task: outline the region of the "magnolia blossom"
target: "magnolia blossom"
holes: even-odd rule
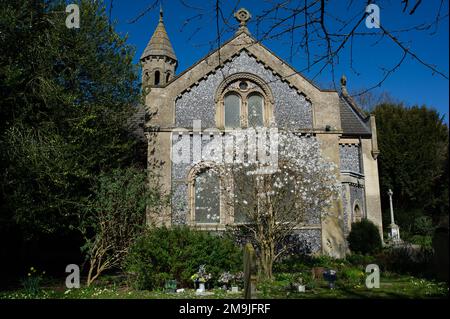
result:
[[[284,132],[278,134],[278,164],[276,170],[262,170],[268,166],[264,164],[243,162],[225,163],[218,163],[215,167],[222,180],[231,182],[221,182],[222,193],[229,194],[235,204],[246,206],[240,210],[247,211],[250,219],[256,219],[265,209],[265,203],[276,203],[279,205],[270,209],[284,217],[288,217],[294,222],[298,222],[307,215],[322,217],[326,214],[328,207],[339,192],[340,186],[336,173],[337,169],[335,164],[323,158],[318,140],[314,137],[301,137],[291,132]]]
[[[239,227],[249,228],[258,249],[262,252],[266,243],[272,243],[276,246],[292,233],[294,229],[302,225],[318,225],[330,210],[330,206],[340,193],[340,183],[338,179],[338,170],[335,164],[323,157],[319,142],[314,136],[300,136],[292,132],[279,132],[277,139],[277,165],[265,162],[259,164],[257,156],[256,161],[246,162],[244,157],[244,161],[224,162],[212,162],[208,170],[217,177],[218,187],[209,189],[203,193],[208,197],[202,199],[202,206],[206,207],[208,198],[211,200],[211,207],[218,209],[218,205],[213,203],[220,197],[221,207],[230,217],[225,219],[232,223],[234,219],[239,221]],[[208,209],[206,215],[207,220],[214,220],[213,212]],[[276,258],[272,255],[268,260]],[[233,157],[233,153],[227,155]]]

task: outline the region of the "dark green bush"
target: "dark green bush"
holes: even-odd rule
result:
[[[423,248],[430,249],[432,248],[432,236],[430,235],[414,235],[409,238],[409,242],[412,244],[419,245],[423,247]]]
[[[432,249],[421,247],[415,247],[409,244],[406,244],[398,247],[392,247],[385,250],[377,256],[377,263],[380,267],[382,271],[388,271],[400,274],[406,274],[428,278],[431,276],[433,251]]]
[[[368,254],[372,254],[377,252],[382,248],[382,244],[379,232],[377,226],[367,219],[363,219],[362,221],[353,223],[352,224],[350,233],[348,237],[348,241],[350,250],[355,253]]]
[[[347,262],[352,265],[357,266],[364,266],[364,267],[370,264],[376,263],[376,256],[357,254],[359,253],[354,253],[347,256],[346,257]]]
[[[289,257],[279,260],[274,264],[273,271],[276,273],[291,273],[302,272],[308,269],[309,269],[308,264],[310,261],[311,257],[308,256],[306,257],[289,256]]]
[[[213,275],[212,283],[217,283],[220,273],[227,271],[233,272],[242,271],[242,251],[232,240],[225,235],[212,235],[206,232],[193,230],[186,227],[175,227],[171,228],[153,228],[135,241],[128,254],[125,264],[130,284],[137,289],[154,289],[163,288],[165,280],[174,279],[183,287],[194,287],[190,277],[198,271],[200,265],[205,264],[207,272]]]
[[[274,272],[283,273],[301,273],[306,271],[311,272],[312,267],[322,267],[326,268],[339,269],[349,264],[347,260],[341,259],[337,259],[329,256],[323,255],[314,256],[312,255],[306,256],[300,255],[302,256],[291,256],[277,261],[274,265]]]

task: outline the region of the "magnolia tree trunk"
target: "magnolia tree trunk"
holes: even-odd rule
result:
[[[263,196],[258,206],[257,213],[258,226],[257,228],[258,238],[257,242],[260,249],[259,255],[260,275],[261,279],[265,280],[269,280],[273,279],[272,270],[274,261],[276,257],[275,252],[275,227],[276,225],[274,208],[273,210],[269,196]],[[264,177],[264,182],[262,186],[261,193],[264,194],[270,191],[270,184]]]
[[[269,279],[269,280],[273,279],[273,275],[272,270],[275,257],[274,244],[272,243],[268,243],[261,246],[261,250],[259,255],[260,273],[261,279]]]

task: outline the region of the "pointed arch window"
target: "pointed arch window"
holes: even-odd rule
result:
[[[356,204],[354,208],[354,221],[356,222],[360,222],[362,219],[362,215],[361,210],[359,204]]]

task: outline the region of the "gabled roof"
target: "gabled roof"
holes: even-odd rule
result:
[[[160,14],[159,22],[140,59],[142,60],[149,56],[166,56],[176,61],[177,59],[174,51],[168,36],[163,20],[163,13],[161,9]]]
[[[312,96],[322,96],[318,92],[336,94],[335,101],[339,108],[341,122],[341,126],[344,136],[371,136],[370,117],[363,112],[347,92],[344,83],[342,93],[338,95],[338,92],[334,90],[325,90],[320,88],[311,81],[297,71],[251,35],[246,28],[240,28],[234,37],[224,43],[217,49],[211,52],[164,85],[172,87],[171,94],[178,96],[189,90],[211,74],[216,72],[227,63],[244,51],[255,59],[275,75],[280,77],[281,81],[288,83],[290,87],[294,88],[307,97]],[[161,15],[159,24],[141,59],[149,55],[165,55],[176,59],[174,52],[169,40],[163,24]],[[320,98],[316,101],[319,106],[321,102]],[[327,98],[334,98],[333,95],[327,95]]]
[[[253,57],[267,69],[269,69],[275,75],[279,76],[282,81],[297,89],[301,93],[309,97],[313,91],[336,93],[338,91],[323,89],[320,88],[271,51],[260,42],[253,37],[246,29],[237,31],[235,36],[223,44],[217,49],[211,52],[168,82],[167,86],[173,85],[178,94],[189,90],[199,82],[210,74],[215,72],[227,63],[244,51]]]
[[[371,135],[371,131],[369,117],[365,115],[363,111],[360,109],[349,95],[343,92],[340,96],[340,108],[341,126],[344,135]]]

